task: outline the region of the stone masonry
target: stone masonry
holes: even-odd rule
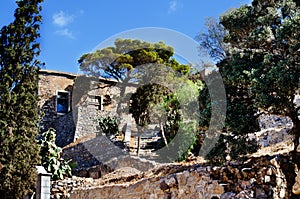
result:
[[[56,144],[61,147],[65,146],[83,136],[99,132],[98,125],[96,119],[101,116],[108,116],[112,117],[116,116],[116,111],[120,98],[120,88],[116,86],[117,82],[109,79],[102,78],[98,79],[69,73],[46,70],[41,70],[39,76],[39,88],[38,93],[40,98],[39,103],[42,118],[40,124],[41,128],[41,132],[47,131],[50,127],[56,129]],[[120,124],[120,131],[128,129],[125,124],[131,123],[132,118],[127,116],[121,117]],[[126,86],[126,93],[135,91],[134,87]],[[63,105],[63,109],[60,110],[60,105]]]
[[[57,108],[56,97],[58,91],[68,93],[71,97],[72,95],[73,86],[76,75],[74,74],[60,72],[44,70],[40,70],[39,77],[39,88],[38,92],[39,96],[39,107],[41,112],[40,131],[43,132],[47,131],[50,128],[54,128],[57,134],[56,137],[56,144],[59,146],[63,146],[69,143],[73,142],[75,127],[73,120],[72,114],[70,113],[71,109],[65,114],[57,114]],[[69,104],[71,104],[71,98],[68,98]]]
[[[213,198],[226,199],[248,198],[265,199],[281,199],[290,198],[292,190],[287,189],[291,186],[291,180],[296,175],[288,176],[293,173],[286,171],[294,169],[294,165],[289,163],[289,156],[283,155],[279,156],[264,156],[257,158],[251,158],[244,162],[231,162],[227,165],[220,167],[214,167],[196,162],[160,164],[154,166],[151,170],[142,172],[136,169],[129,167],[122,167],[97,179],[77,177],[67,178],[63,180],[52,182],[51,197],[56,199],[61,198],[72,198],[76,199],[87,198],[156,198],[190,198],[209,199]]]

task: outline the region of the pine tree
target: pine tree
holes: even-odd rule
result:
[[[20,0],[16,2],[18,6],[14,14],[15,17],[14,21],[0,30],[0,146],[0,192],[1,198],[22,198],[27,194],[34,191],[37,177],[35,166],[40,163],[39,148],[36,141],[36,137],[38,132],[38,108],[37,103],[38,97],[37,93],[38,73],[40,63],[36,58],[39,54],[39,44],[36,40],[40,37],[38,32],[42,18],[40,14],[41,8],[39,4],[44,0]]]

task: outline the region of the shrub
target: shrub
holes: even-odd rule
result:
[[[233,160],[242,160],[245,155],[253,153],[257,151],[259,146],[258,145],[256,141],[257,140],[251,140],[247,137],[245,136],[241,136],[227,135],[221,134],[218,141],[213,149],[208,153],[206,157],[210,162],[211,164],[216,165],[221,165],[225,163],[226,163],[226,156],[229,155],[232,161]]]
[[[109,136],[113,135],[118,134],[118,122],[116,118],[115,117],[103,116],[97,119],[97,120],[99,124],[99,126],[102,132],[103,133],[108,136]]]
[[[49,129],[49,130],[43,133],[42,135],[42,139],[38,141],[41,147],[40,155],[42,158],[42,164],[48,172],[52,173],[52,180],[63,179],[66,175],[67,177],[71,176],[71,168],[69,164],[70,160],[68,161],[67,161],[61,157],[61,154],[62,150],[60,147],[56,146],[55,141],[56,134],[54,129]]]

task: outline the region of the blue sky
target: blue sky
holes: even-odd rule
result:
[[[150,1],[132,0],[125,1],[109,0],[46,0],[42,5],[43,9],[42,14],[43,18],[43,22],[40,33],[41,52],[40,60],[46,63],[46,69],[77,73],[78,69],[77,61],[83,53],[87,53],[91,51],[102,42],[113,36],[122,32],[138,28],[151,27],[165,28],[179,32],[193,39],[200,32],[205,30],[204,25],[205,18],[213,16],[217,17],[229,9],[234,7],[238,7],[249,2],[249,0],[154,0]],[[7,24],[13,20],[13,13],[16,6],[13,0],[1,0],[0,3],[0,27]]]

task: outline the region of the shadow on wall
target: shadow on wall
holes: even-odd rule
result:
[[[55,119],[52,124],[51,123],[52,128],[56,129],[56,137],[55,144],[60,147],[63,147],[73,142],[76,128],[73,120],[73,116],[72,112],[70,112],[66,114]]]

